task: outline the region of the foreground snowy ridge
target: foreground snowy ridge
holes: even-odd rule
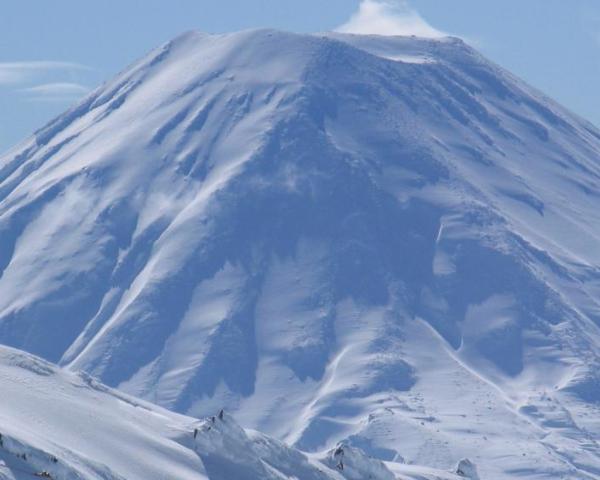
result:
[[[388,480],[398,478],[461,478],[454,475],[423,469],[424,476],[413,477],[409,471],[415,467],[392,465],[400,477],[394,476],[386,466],[355,449],[347,449],[342,469],[331,454],[324,459],[312,457],[257,432],[244,430],[226,413],[201,421],[175,414],[112,390],[82,374],[67,373],[40,359],[16,350],[0,347],[0,384],[2,388],[2,400],[0,404],[0,480],[23,480],[35,477],[59,480],[192,480],[196,479],[225,480],[324,480],[361,479]]]
[[[241,423],[313,455],[341,444],[381,460],[452,469],[459,458],[471,458],[483,479],[588,479],[600,477],[600,208],[600,132],[492,63],[459,40],[341,35],[298,35],[261,29],[224,35],[185,34],[151,53],[0,159],[0,342],[38,355],[74,371],[85,370],[112,387],[186,415],[204,417],[225,408]]]

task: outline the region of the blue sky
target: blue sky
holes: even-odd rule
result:
[[[441,32],[464,37],[490,58],[509,69],[600,127],[600,0],[411,0],[409,4],[401,0],[300,0],[105,0],[98,2],[87,0],[2,0],[0,7],[0,153],[40,127],[102,81],[109,78],[154,47],[186,30],[195,29],[211,32],[223,32],[255,27],[272,27],[301,32],[331,30],[344,25],[350,29],[386,33],[413,33],[431,35]]]

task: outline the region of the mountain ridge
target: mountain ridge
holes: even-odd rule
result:
[[[340,445],[333,451],[309,456],[261,433],[242,429],[229,414],[222,411],[209,418],[197,419],[182,416],[108,388],[82,372],[66,372],[41,359],[17,350],[0,346],[0,377],[6,396],[0,406],[0,480],[25,480],[31,478],[109,480],[160,478],[167,479],[257,480],[286,478],[292,476],[308,480],[349,479],[367,477],[376,480],[395,478],[389,468],[406,478],[432,478],[457,479],[459,475],[424,467],[382,463],[353,448]]]

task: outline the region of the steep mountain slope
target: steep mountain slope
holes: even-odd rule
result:
[[[0,480],[26,480],[37,477],[54,479],[109,480],[161,479],[192,480],[280,480],[284,478],[296,478],[304,480],[338,480],[357,478],[387,480],[396,478],[387,466],[355,449],[342,446],[324,455],[322,459],[309,457],[302,453],[257,432],[242,430],[227,413],[201,421],[179,415],[112,390],[83,374],[67,373],[40,359],[16,350],[0,346],[0,380],[2,387],[2,400],[0,407]],[[402,478],[416,478],[411,472],[431,478],[457,479],[461,477],[450,473],[395,464],[389,464]]]
[[[0,346],[0,383],[2,387],[2,399],[0,403],[0,479],[32,478],[34,474],[46,471],[56,479],[144,479],[155,478],[208,479],[201,458],[192,450],[192,432],[198,422],[110,390],[84,374],[65,373],[45,361],[16,350]]]
[[[487,61],[461,41],[338,35],[296,35],[264,30],[214,36],[190,32],[149,55],[0,160],[0,341],[76,369],[83,369],[115,387],[183,413],[206,415],[225,405],[244,423],[312,452],[331,447],[342,440],[386,461],[399,458],[447,469],[461,456],[475,458],[488,478],[600,478],[598,406],[600,333],[598,328],[600,132]]]

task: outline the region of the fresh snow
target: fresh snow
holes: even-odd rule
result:
[[[475,462],[480,478],[600,479],[599,435],[600,365],[600,209],[600,131],[485,59],[460,40],[330,34],[300,35],[260,29],[216,36],[190,32],[152,52],[0,159],[0,342],[49,359],[72,371],[84,370],[113,387],[183,414],[204,417],[224,407],[242,424],[318,456],[341,444],[387,463],[404,460],[415,476],[430,468],[451,471],[462,457]]]
[[[346,449],[345,468],[341,471],[326,458],[321,461],[257,432],[243,430],[227,413],[215,412],[215,416],[200,420],[182,416],[112,390],[83,373],[69,373],[26,353],[0,346],[0,383],[2,387],[2,400],[0,407],[0,480],[25,480],[37,477],[58,480],[145,480],[149,479],[180,480],[278,480],[289,478],[308,480],[326,480],[359,479],[387,480],[396,478],[387,466],[355,449]],[[435,478],[446,473],[431,471],[427,477],[415,477],[401,464],[390,464],[404,478]],[[459,478],[449,474],[447,478]]]

